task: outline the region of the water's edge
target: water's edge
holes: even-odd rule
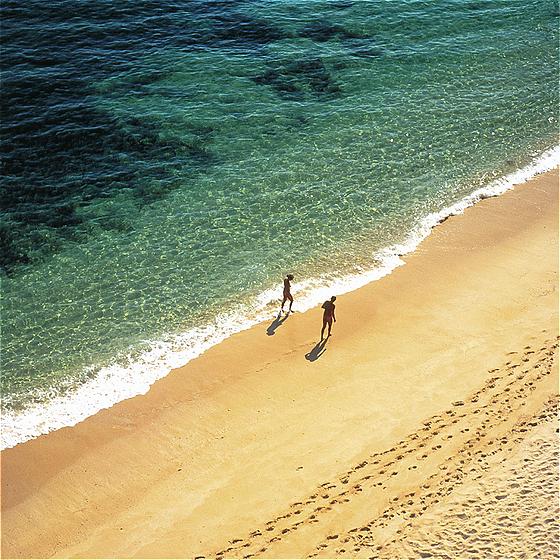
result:
[[[70,394],[54,398],[46,404],[33,405],[18,413],[9,411],[2,414],[1,449],[9,448],[61,428],[73,426],[90,416],[123,400],[146,393],[154,382],[166,376],[171,370],[184,365],[233,334],[250,328],[269,319],[277,309],[279,297],[279,288],[265,290],[249,305],[240,306],[234,315],[217,316],[213,323],[156,341],[146,341],[151,349],[132,361],[125,367],[116,364],[103,368],[89,381]],[[332,295],[348,293],[389,274],[404,263],[401,257],[414,251],[436,226],[449,217],[459,214],[483,199],[500,195],[538,175],[560,166],[560,146],[556,146],[534,159],[532,163],[485,186],[476,190],[453,205],[428,215],[416,225],[403,243],[392,245],[372,256],[372,262],[379,263],[370,269],[336,279],[322,277],[312,278],[294,285],[294,291],[297,295],[297,311],[305,311],[314,307]]]

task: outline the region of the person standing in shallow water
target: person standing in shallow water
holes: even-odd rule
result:
[[[328,331],[327,338],[331,336],[331,330],[333,321],[336,322],[334,301],[336,301],[336,297],[332,296],[330,300],[325,301],[322,306],[324,310],[323,319],[323,324],[321,332],[321,341],[324,337],[324,332],[327,325],[328,325]]]
[[[288,312],[289,313],[292,311],[293,297],[291,294],[291,281],[293,281],[294,277],[292,274],[288,274],[284,280],[283,294],[283,298],[281,308],[282,313],[284,309],[284,304],[288,301],[290,302]]]

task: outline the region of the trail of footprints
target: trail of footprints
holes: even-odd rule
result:
[[[427,483],[422,486],[426,491],[416,496],[416,500],[405,500],[394,498],[397,503],[395,507],[386,509],[380,519],[375,519],[363,527],[350,530],[347,534],[337,536],[338,546],[329,548],[329,538],[316,548],[327,557],[354,555],[373,558],[386,557],[393,558],[402,556],[394,553],[394,549],[398,547],[401,539],[423,513],[434,506],[453,491],[469,474],[475,472],[474,479],[482,479],[484,471],[490,468],[489,459],[502,450],[504,445],[521,442],[530,428],[557,416],[558,406],[558,399],[556,398],[547,403],[543,410],[528,421],[518,423],[508,435],[488,443],[484,450],[473,453],[471,458],[476,459],[477,465],[469,469],[459,467],[446,477],[432,475],[427,479]],[[398,527],[389,538],[377,538],[376,532],[389,524],[383,520],[398,519]],[[435,556],[446,557],[439,548],[433,553],[415,554],[414,557]],[[502,543],[505,535],[501,534],[497,538],[497,543]],[[503,493],[495,498],[504,499],[507,495]],[[406,494],[406,497],[413,497],[416,493]],[[475,554],[476,550],[469,550],[468,554]],[[464,448],[460,452],[461,456],[466,452]],[[468,505],[478,501],[471,499]],[[458,555],[465,551],[459,548]],[[320,554],[316,553],[309,556],[314,557]]]
[[[366,549],[374,555],[397,541],[402,532],[430,507],[452,492],[465,476],[485,468],[485,458],[496,453],[505,446],[510,446],[522,440],[526,431],[539,422],[539,418],[518,424],[501,438],[491,439],[487,432],[510,418],[512,411],[519,410],[526,405],[526,396],[536,389],[539,381],[553,372],[559,336],[556,341],[547,341],[539,348],[525,347],[522,355],[511,352],[511,358],[502,368],[489,370],[491,376],[482,387],[465,401],[454,402],[448,410],[425,421],[422,428],[406,437],[388,450],[370,455],[333,481],[324,482],[309,496],[292,504],[286,512],[252,531],[246,538],[233,539],[227,548],[212,555],[217,560],[225,558],[250,558],[256,556],[265,556],[270,547],[310,525],[328,521],[332,515],[343,511],[344,505],[361,494],[386,491],[391,484],[391,479],[404,470],[414,471],[421,468],[424,460],[436,454],[442,458],[436,470],[424,479],[420,491],[393,497],[384,510],[366,525],[353,528],[343,534],[330,534],[309,556],[352,556]],[[453,445],[453,466],[447,461],[446,444]],[[461,446],[456,450],[456,438],[460,438]],[[479,419],[478,424],[473,424],[473,418]],[[389,540],[381,536],[391,534]]]
[[[558,398],[553,398],[529,420],[511,430],[513,437],[525,435],[524,440],[514,447],[513,452],[504,451],[486,456],[480,470],[466,478],[464,484],[446,500],[434,506],[414,524],[404,528],[397,542],[374,554],[385,558],[459,558],[467,556],[471,558],[535,558],[557,560],[560,543],[560,511],[558,487],[559,480],[558,465],[560,450],[558,446]],[[378,543],[361,541],[359,556],[367,557]],[[356,550],[357,544],[351,543],[352,549]]]

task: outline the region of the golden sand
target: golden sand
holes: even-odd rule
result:
[[[268,322],[236,335],[156,383],[146,395],[127,400],[80,423],[2,452],[2,557],[11,557],[371,557],[554,557],[558,549],[557,394],[558,171],[539,177],[497,198],[489,199],[446,221],[392,275],[338,299],[334,335],[324,346],[317,346],[321,323],[321,309],[293,315],[267,337]]]

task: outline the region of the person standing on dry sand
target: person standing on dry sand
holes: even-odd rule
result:
[[[292,311],[293,297],[291,294],[291,282],[294,278],[293,274],[288,274],[284,280],[283,294],[283,298],[280,312],[283,312],[284,305],[288,299],[290,303],[289,305],[288,314]]]
[[[331,336],[331,330],[333,321],[336,322],[334,301],[336,301],[336,297],[332,296],[330,300],[325,301],[322,306],[324,310],[323,319],[323,324],[321,332],[321,340],[323,340],[324,332],[326,326],[328,325],[328,331],[327,338]]]

